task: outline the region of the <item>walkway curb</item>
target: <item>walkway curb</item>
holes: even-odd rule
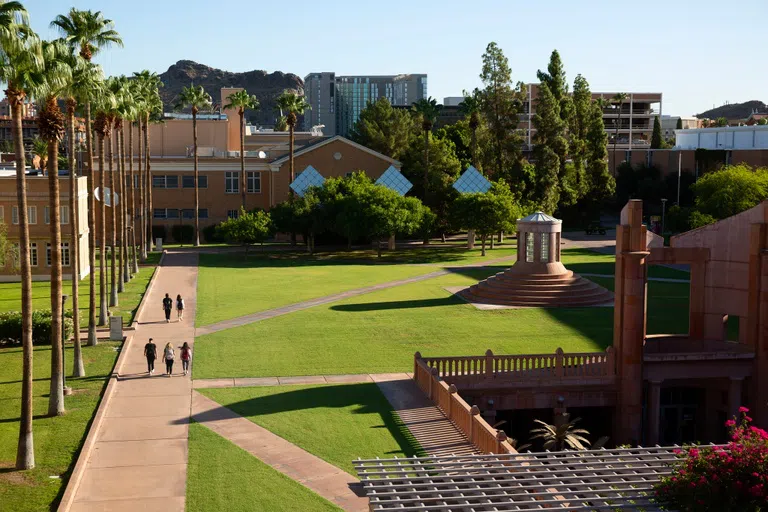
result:
[[[120,353],[110,376],[109,381],[100,401],[98,408],[89,428],[88,433],[78,456],[77,461],[68,482],[58,508],[58,512],[68,512],[73,504],[76,493],[82,479],[86,465],[91,455],[102,425],[109,403],[113,396],[120,371],[127,357],[128,351],[134,336],[132,332],[122,343]],[[130,327],[134,330],[139,316],[142,311],[146,298],[155,282],[158,274],[158,269],[162,264],[165,255],[164,251],[142,298],[133,321]]]

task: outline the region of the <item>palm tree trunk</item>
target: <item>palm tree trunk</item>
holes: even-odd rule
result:
[[[62,297],[62,270],[61,241],[60,206],[60,195],[58,173],[58,137],[54,136],[47,139],[48,149],[48,159],[47,164],[49,192],[49,216],[51,256],[50,280],[51,326],[51,368],[48,416],[59,416],[65,414],[63,380],[63,361],[62,316],[63,312]],[[55,98],[49,98],[40,119],[41,128],[46,124],[46,120],[53,121],[62,117]]]
[[[110,242],[110,296],[109,303],[110,307],[114,307],[118,305],[118,299],[116,259],[116,251],[117,217],[116,213],[117,207],[114,193],[116,189],[115,185],[114,170],[114,139],[111,123],[107,133],[107,137],[109,142],[109,168],[109,182],[108,187],[110,190]]]
[[[140,230],[141,254],[140,259],[143,264],[147,259],[147,244],[146,235],[147,231],[146,206],[146,177],[143,171],[143,165],[144,161],[143,152],[142,121],[140,116],[137,122],[138,148],[138,157],[137,161],[139,181],[139,200]]]
[[[71,241],[71,259],[70,263],[71,273],[71,283],[73,322],[73,340],[74,348],[72,377],[85,377],[80,338],[79,280],[80,259],[79,242],[79,194],[76,169],[75,152],[75,115],[76,101],[71,98],[67,102],[67,115],[69,170],[69,207],[71,219],[70,224],[72,232]]]
[[[244,111],[241,107],[239,114],[240,120],[240,157],[241,173],[242,191],[242,207],[245,211],[246,207],[246,194],[247,182],[245,168],[244,145]]]
[[[126,254],[125,217],[126,219],[125,210],[126,204],[124,192],[125,176],[125,166],[124,143],[122,121],[117,131],[118,171],[117,189],[118,199],[117,203],[118,209],[117,213],[118,217],[119,238],[118,242],[119,246],[118,289],[118,293],[124,292],[124,285],[129,279],[129,275]]]
[[[290,183],[294,183],[293,182],[295,178],[294,167],[294,124],[289,122],[289,155]],[[292,231],[291,236],[291,246],[296,246],[296,233]],[[294,197],[293,189],[289,189],[290,191],[290,197],[291,201]],[[288,117],[290,122],[291,113],[289,113]]]
[[[130,195],[130,207],[129,212],[131,243],[131,251],[132,271],[135,276],[139,271],[136,246],[136,213],[135,194],[136,184],[133,164],[134,160],[133,151],[133,128],[132,123],[128,123],[129,133],[129,146],[128,150],[130,183],[129,187]]]
[[[94,346],[98,343],[96,333],[96,297],[95,274],[96,270],[95,259],[96,238],[95,215],[96,211],[94,193],[95,188],[93,167],[93,140],[90,102],[86,102],[85,107],[86,137],[87,171],[88,207],[87,216],[89,231],[88,237],[89,249],[89,307],[88,338],[87,345]]]
[[[429,181],[429,137],[430,131],[426,129],[424,131],[424,175],[423,179],[424,193],[424,204],[427,204]],[[425,227],[423,237],[423,244],[428,246],[430,237],[429,228]]]
[[[17,194],[19,225],[19,256],[21,271],[21,291],[23,370],[22,376],[21,409],[17,450],[16,469],[22,470],[35,468],[33,433],[33,355],[32,332],[32,289],[29,247],[29,231],[27,211],[25,166],[26,167],[22,127],[22,109],[24,93],[9,83],[6,93],[11,106],[13,138],[16,162]]]
[[[200,246],[199,225],[199,192],[198,181],[199,177],[198,160],[198,154],[197,147],[198,143],[197,124],[197,112],[193,109],[193,149],[194,153],[193,157],[194,173],[194,211],[195,233],[194,246]],[[183,238],[182,232],[179,236]]]
[[[100,306],[99,313],[99,321],[98,325],[103,326],[107,324],[107,293],[106,286],[107,282],[106,269],[106,212],[105,201],[106,197],[105,192],[105,160],[104,153],[105,149],[104,134],[98,133],[98,151],[99,167],[100,171],[99,176],[99,188],[101,192],[101,200],[99,206],[100,234],[99,247],[100,253],[99,270],[100,274],[99,293]]]
[[[144,129],[145,161],[145,166],[147,177],[147,195],[148,225],[148,250],[151,251],[154,246],[153,233],[153,218],[154,214],[152,197],[153,185],[153,179],[151,170],[150,155],[149,130],[149,114],[147,113],[145,118]]]

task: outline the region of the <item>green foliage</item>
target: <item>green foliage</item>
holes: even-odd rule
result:
[[[533,185],[536,200],[542,205],[542,209],[551,213],[557,208],[563,189],[561,181],[565,172],[565,167],[568,150],[568,143],[566,137],[566,124],[562,119],[560,113],[560,103],[546,84],[542,83],[539,87],[536,109],[536,113],[533,118],[533,124],[537,131],[534,137],[534,156],[536,163],[536,181]],[[572,203],[573,197],[568,197],[567,202]]]
[[[20,344],[22,339],[21,313],[17,311],[10,311],[6,312],[0,312],[0,345],[4,344]],[[51,345],[51,320],[52,318],[50,310],[34,310],[32,313],[33,335],[33,344],[38,345]],[[72,336],[73,330],[72,313],[68,311],[65,315],[64,326],[64,333],[66,340]]]
[[[473,165],[472,148],[472,140],[473,134],[469,120],[463,119],[453,124],[447,125],[438,129],[433,140],[433,145],[438,139],[443,139],[453,143],[453,150],[455,155],[459,162],[461,170]],[[433,162],[433,156],[430,154],[430,166]]]
[[[238,114],[243,115],[246,110],[258,110],[260,107],[260,103],[255,95],[251,95],[245,90],[243,89],[230,94],[227,98],[228,103],[224,105],[223,109],[234,109],[238,111]]]
[[[412,104],[411,111],[421,119],[422,126],[422,130],[426,132],[431,130],[435,120],[440,113],[441,107],[434,98],[429,97],[427,98],[422,98]]]
[[[515,202],[514,197],[506,183],[502,181],[493,183],[491,189],[485,193],[479,193],[461,194],[453,203],[450,214],[453,225],[463,229],[474,230],[481,238],[483,245],[482,250],[484,255],[486,237],[502,231],[513,231],[520,209]]]
[[[592,102],[587,120],[586,139],[586,177],[588,184],[586,198],[590,201],[600,201],[613,195],[616,189],[616,184],[614,178],[609,171],[607,161],[607,135],[605,131],[601,104],[597,102]]]
[[[537,71],[537,76],[542,85],[546,85],[560,106],[560,115],[562,120],[567,123],[572,118],[573,112],[573,99],[568,93],[568,86],[562,61],[558,51],[556,49],[552,51],[548,65],[547,72]]]
[[[403,197],[393,190],[386,187],[374,185],[366,189],[364,195],[360,198],[363,217],[368,233],[376,240],[380,240],[396,233],[413,234],[422,226],[425,208],[418,199],[411,197]]]
[[[270,214],[261,210],[249,212],[241,207],[239,214],[236,218],[230,218],[223,222],[218,226],[218,230],[221,236],[230,242],[247,246],[251,244],[261,243],[267,239],[270,234],[272,225]]]
[[[220,234],[217,230],[218,226],[214,224],[205,226],[202,230],[203,237],[206,243],[222,243],[226,241]]]
[[[297,115],[303,115],[305,111],[311,109],[311,107],[302,94],[301,96],[292,90],[287,89],[276,99],[276,108],[279,109],[281,116],[285,115],[287,124],[289,129],[293,130],[297,122]]]
[[[202,86],[197,86],[191,85],[188,87],[184,87],[178,97],[174,108],[179,111],[189,107],[191,110],[193,115],[196,115],[199,111],[210,107],[212,103],[211,96],[206,92]]]
[[[274,131],[281,132],[289,131],[288,130],[287,118],[281,115],[277,117],[274,127]]]
[[[660,121],[657,115],[654,119],[653,130],[651,140],[651,149],[663,149],[664,143],[662,137]]]
[[[682,129],[683,127],[682,118],[678,118],[677,122],[676,123],[676,129]]]
[[[716,219],[722,219],[739,213],[755,206],[768,197],[768,168],[761,168],[753,169],[745,164],[727,166],[718,171],[708,173],[703,176],[692,186],[696,197],[696,209],[703,214],[709,215]]]
[[[586,450],[591,443],[583,435],[589,435],[588,430],[575,428],[575,425],[581,418],[576,418],[571,421],[566,421],[558,425],[551,425],[539,420],[533,421],[541,427],[530,430],[532,435],[531,440],[543,440],[543,450],[549,450],[560,451],[565,449],[580,450]]]
[[[768,118],[762,118],[758,120],[756,124],[759,125],[768,125]]]
[[[413,140],[418,134],[418,127],[414,118],[410,113],[401,109],[395,109],[386,98],[381,98],[375,102],[369,103],[361,112],[358,120],[350,132],[350,139],[369,148],[396,159],[400,159],[402,155],[410,146]]]
[[[714,122],[714,126],[717,127],[724,127],[728,126],[728,119],[724,117],[718,117]]]
[[[619,166],[616,182],[616,192],[618,203],[623,206],[630,199],[641,199],[645,202],[657,208],[661,203],[661,199],[667,196],[665,183],[661,178],[661,172],[657,167],[653,166],[639,165],[633,168],[629,163],[625,162]]]

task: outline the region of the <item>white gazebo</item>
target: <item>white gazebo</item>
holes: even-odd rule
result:
[[[517,220],[517,262],[510,270],[515,273],[560,275],[568,272],[560,261],[560,249],[562,221],[539,211]]]

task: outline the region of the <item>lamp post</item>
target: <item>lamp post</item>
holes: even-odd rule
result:
[[[665,208],[667,200],[666,198],[661,198],[662,204],[662,220],[661,233],[662,237],[664,236],[665,228]]]
[[[64,395],[70,395],[72,391],[70,387],[69,389],[66,384],[66,375],[65,352],[65,342],[66,338],[65,321],[66,316],[65,313],[65,304],[69,296],[63,293],[62,298],[61,329],[62,335],[61,339],[62,359],[62,382]],[[80,312],[73,312],[73,314],[77,314]],[[74,333],[74,335],[79,335],[79,333]]]

